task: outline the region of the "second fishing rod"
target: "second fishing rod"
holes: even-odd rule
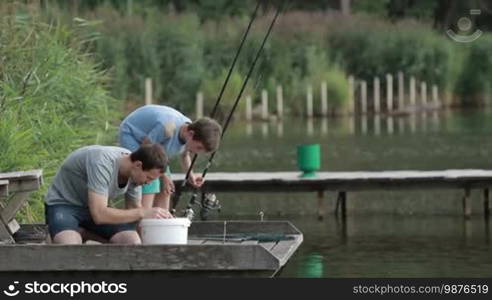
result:
[[[231,121],[235,111],[240,101],[244,91],[248,83],[254,69],[274,26],[277,19],[281,12],[286,1],[283,1],[281,5],[279,5],[259,48],[244,80],[239,93],[236,98],[233,106],[224,124],[221,139],[223,139]],[[243,38],[240,46],[236,54],[233,64],[230,69],[228,76],[212,112],[212,116],[214,116],[216,112],[227,82],[234,66],[240,51],[248,33],[252,23],[256,15],[260,2],[259,0],[251,19],[246,32]],[[186,185],[192,169],[197,159],[196,153],[181,185],[174,195],[172,203],[172,208],[174,212],[180,200],[182,192]],[[185,210],[185,217],[192,219],[194,215],[192,207],[196,203],[196,199],[198,195],[198,189],[195,188]],[[204,179],[212,163],[217,151],[216,151],[211,154],[205,167],[202,173],[202,177]]]

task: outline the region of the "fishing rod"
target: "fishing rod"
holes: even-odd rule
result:
[[[210,115],[211,118],[214,118],[216,113],[217,113],[218,107],[222,99],[225,90],[242,49],[246,39],[249,34],[251,28],[253,23],[256,18],[260,5],[261,0],[258,0],[255,8],[250,18],[247,28],[242,36],[240,44],[236,51],[236,53],[225,80],[223,84],[212,111]],[[173,196],[172,204],[172,208],[173,214],[178,203],[180,199],[182,191],[183,191],[187,183],[194,165],[195,165],[198,155],[194,154],[193,158],[187,171],[184,179],[180,187],[176,191]]]
[[[223,139],[231,121],[234,113],[238,105],[244,91],[259,58],[270,35],[276,21],[282,10],[283,5],[279,5],[266,34],[265,35],[247,74],[245,80],[244,80],[239,93],[229,114],[226,121],[222,131],[221,140]],[[192,220],[194,213],[192,208],[195,203],[198,189],[194,189],[194,191],[187,206],[185,213],[185,216]],[[202,178],[204,178],[208,171],[217,152],[218,151],[214,151],[210,156],[206,166],[203,171]],[[178,202],[173,203],[173,209],[174,209]],[[191,172],[189,169],[187,173]],[[282,3],[285,4],[286,0]],[[185,182],[187,181],[185,177]]]

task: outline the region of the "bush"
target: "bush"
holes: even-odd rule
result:
[[[153,94],[156,102],[172,106],[185,111],[192,110],[196,92],[201,82],[204,70],[202,59],[202,39],[200,31],[198,18],[194,15],[183,15],[179,16],[167,15],[163,17],[156,12],[149,13],[144,20],[138,16],[127,18],[101,8],[95,16],[108,22],[111,16],[111,25],[105,24],[101,31],[103,37],[97,43],[96,50],[103,63],[103,68],[111,68],[114,79],[112,86],[113,95],[117,98],[124,99],[144,99],[144,86],[145,78],[151,78],[153,82]]]
[[[332,53],[332,58],[342,64],[350,74],[370,82],[376,76],[383,78],[387,73],[395,74],[402,70],[407,76],[414,76],[421,80],[436,84],[442,88],[449,88],[448,84],[452,79],[450,75],[453,53],[452,43],[436,33],[427,27],[413,23],[404,23],[394,26],[388,24],[363,21],[357,25],[339,26],[337,30],[327,36]]]
[[[42,218],[42,196],[51,182],[51,178],[67,154],[82,145],[96,143],[97,132],[105,131],[110,121],[118,117],[119,113],[113,113],[112,99],[107,95],[104,85],[106,78],[103,74],[96,70],[95,65],[81,49],[83,45],[75,33],[62,26],[53,26],[31,20],[27,17],[9,16],[2,19],[0,27],[0,55],[2,59],[0,70],[0,148],[0,172],[38,168],[44,169],[45,185],[33,202],[34,218],[38,220]]]
[[[468,47],[468,55],[465,60],[463,69],[456,84],[455,92],[458,99],[457,104],[469,106],[483,105],[485,100],[492,91],[491,80],[492,82],[492,58],[489,56],[492,51],[492,36],[486,35],[470,44],[464,44],[463,47]]]

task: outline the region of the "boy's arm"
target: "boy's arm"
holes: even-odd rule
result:
[[[182,169],[186,176],[186,173],[191,165],[191,161],[190,152],[188,151],[184,151],[180,156],[180,161]],[[194,187],[200,187],[203,183],[204,181],[201,175],[195,175],[191,169],[191,171],[188,180],[189,183]]]

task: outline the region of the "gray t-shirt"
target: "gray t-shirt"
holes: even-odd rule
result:
[[[99,194],[108,196],[108,199],[114,199],[121,195],[126,194],[126,198],[135,201],[141,200],[141,188],[129,180],[124,187],[119,187],[118,182],[119,159],[126,154],[130,154],[129,150],[119,147],[115,147],[94,145],[80,148],[72,153],[67,157],[58,171],[49,189],[45,198],[47,205],[64,204],[69,204],[86,207],[88,206],[88,191],[91,190]]]

